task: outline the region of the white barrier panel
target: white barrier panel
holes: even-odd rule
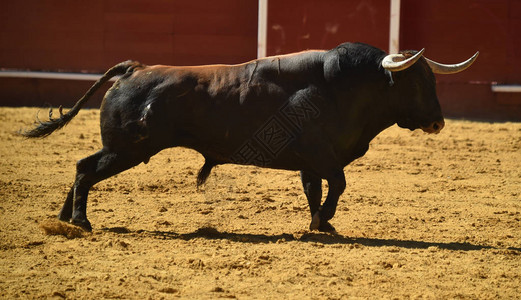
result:
[[[513,93],[517,93],[521,92],[521,85],[491,85],[491,90],[494,92],[500,92]]]
[[[34,78],[47,79],[70,80],[75,80],[96,81],[104,75],[102,74],[94,74],[72,73],[50,72],[19,71],[0,71],[0,77],[17,78]],[[116,81],[120,76],[116,76],[112,78],[111,77],[110,81]]]

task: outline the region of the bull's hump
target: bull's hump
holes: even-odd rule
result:
[[[325,50],[304,50],[306,51],[294,52],[296,53],[283,54],[274,56],[270,56],[263,58],[257,59],[260,60],[280,59],[288,59],[295,58],[301,56],[305,57],[306,56],[321,54],[325,53],[327,51]]]

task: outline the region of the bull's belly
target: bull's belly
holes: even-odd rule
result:
[[[205,158],[213,161],[217,164],[225,164],[252,165],[267,168],[287,170],[301,170],[306,169],[309,167],[306,159],[299,152],[295,151],[288,144],[285,149],[281,147],[276,148],[261,144],[256,141],[247,141],[242,144],[231,148],[217,150],[210,147],[189,147],[201,153]]]

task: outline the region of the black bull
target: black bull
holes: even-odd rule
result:
[[[204,183],[213,166],[226,163],[245,164],[288,170],[299,170],[311,213],[311,230],[335,231],[328,221],[334,216],[339,198],[346,186],[343,167],[365,154],[372,139],[383,130],[394,124],[413,130],[420,128],[429,133],[438,133],[445,125],[436,94],[433,62],[412,51],[389,55],[378,49],[364,44],[345,43],[329,51],[310,51],[261,59],[238,65],[217,65],[188,67],[146,66],[134,61],[123,62],[108,70],[75,105],[69,112],[50,120],[23,134],[28,137],[44,137],[67,124],[96,90],[113,76],[121,75],[105,95],[100,111],[100,123],[103,148],[95,154],[78,161],[75,181],[58,216],[60,220],[68,221],[89,231],[93,230],[86,214],[88,191],[94,184],[148,160],[162,149],[179,146],[195,149],[204,156],[205,162],[198,175],[197,184]],[[326,179],[330,188],[322,206],[321,180]],[[452,66],[437,64],[442,67]]]

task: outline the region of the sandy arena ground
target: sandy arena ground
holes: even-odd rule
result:
[[[310,217],[298,173],[232,165],[216,167],[203,189],[195,189],[195,176],[203,161],[198,153],[185,149],[168,149],[153,157],[150,161],[96,185],[90,194],[88,213],[94,229],[89,235],[66,227],[69,236],[47,234],[42,230],[62,225],[55,218],[74,179],[76,161],[99,150],[99,110],[84,110],[64,129],[46,139],[26,140],[14,134],[18,129],[32,126],[38,108],[0,108],[0,298],[133,299],[214,298],[263,299],[338,299],[343,298],[412,299],[519,299],[521,295],[521,123],[485,123],[449,120],[441,135],[429,135],[393,127],[385,131],[374,140],[367,155],[345,168],[348,185],[332,223],[338,231],[338,235],[308,232]]]

